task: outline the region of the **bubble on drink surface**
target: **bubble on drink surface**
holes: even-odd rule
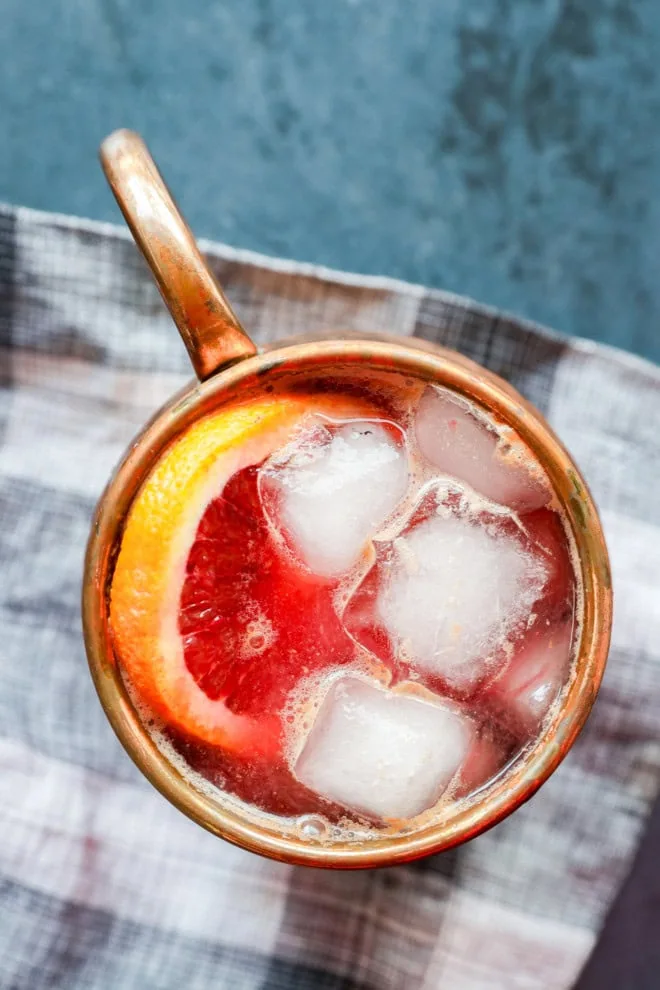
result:
[[[376,603],[376,612],[399,656],[423,671],[441,677],[454,688],[463,691],[473,688],[507,649],[507,639],[527,618],[529,611],[542,592],[547,573],[543,559],[524,550],[521,541],[494,521],[486,524],[470,514],[434,514],[398,538],[393,546],[389,572],[379,590]]]
[[[277,633],[268,617],[255,607],[252,609],[253,613],[246,625],[241,645],[241,654],[246,657],[259,655],[272,647],[277,637]]]
[[[494,426],[474,405],[446,389],[430,385],[422,397],[415,417],[415,433],[418,446],[422,454],[434,468],[463,482],[488,499],[522,512],[534,510],[548,503],[552,494],[549,483],[521,440],[510,428]]]
[[[469,749],[473,731],[472,722],[455,708],[398,691],[388,690],[358,677],[347,676],[335,682],[327,693],[295,765],[294,773],[301,782],[325,798],[354,812],[378,819],[392,820],[412,818],[435,805],[457,773]]]
[[[365,544],[394,509],[406,491],[409,474],[407,455],[401,429],[390,424],[360,420],[341,424],[317,423],[268,461],[260,471],[260,487],[266,510],[275,528],[284,532],[294,551],[313,572],[323,577],[334,577],[346,572],[356,562]]]
[[[548,627],[535,630],[523,643],[520,649],[516,651],[504,670],[494,683],[492,693],[501,703],[504,711],[508,710],[524,732],[532,732],[537,728],[555,700],[566,680],[569,669],[573,636],[573,621],[564,621],[559,623],[550,623]]]
[[[319,815],[309,814],[300,817],[297,821],[297,825],[298,831],[302,838],[314,841],[321,841],[327,838],[328,832],[328,822]]]

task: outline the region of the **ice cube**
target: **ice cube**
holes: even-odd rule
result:
[[[454,794],[456,798],[468,795],[481,788],[497,775],[506,763],[506,751],[502,744],[487,734],[481,733],[473,742],[461,768],[459,781]]]
[[[540,474],[533,474],[523,461],[526,451],[521,441],[510,431],[502,437],[473,411],[468,403],[445,389],[429,386],[423,394],[416,414],[415,429],[419,449],[434,468],[463,482],[488,499],[520,511],[529,511],[548,503],[551,490]]]
[[[307,786],[328,799],[356,812],[383,819],[403,819],[415,816],[434,805],[458,770],[468,750],[472,737],[472,723],[454,709],[382,688],[357,677],[344,677],[331,687],[325,698],[295,766],[296,776]]]
[[[505,648],[507,638],[524,621],[543,588],[547,571],[542,559],[524,551],[521,543],[507,531],[492,524],[487,526],[468,517],[436,515],[428,518],[395,541],[389,579],[384,581],[378,593],[376,611],[400,657],[427,672],[441,677],[452,686],[463,691],[470,689],[486,674]]]
[[[323,426],[305,434],[284,452],[284,458],[273,459],[264,469],[267,486],[276,493],[276,506],[269,511],[276,524],[282,527],[302,561],[314,572],[325,577],[337,576],[348,570],[358,559],[366,541],[375,533],[405,493],[408,480],[407,456],[401,441],[397,444],[396,432],[376,422],[356,421],[339,426],[335,431]]]
[[[548,630],[530,634],[493,686],[494,694],[514,715],[518,723],[528,732],[536,729],[560,691],[568,672],[572,641],[572,621],[555,624]]]

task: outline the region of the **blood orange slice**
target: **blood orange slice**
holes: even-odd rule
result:
[[[298,681],[320,669],[344,663],[354,655],[354,647],[344,631],[333,603],[337,581],[315,575],[297,561],[275,536],[260,501],[257,466],[242,468],[228,481],[220,497],[213,500],[206,509],[189,555],[180,601],[179,626],[187,668],[209,698],[224,698],[227,708],[235,714],[260,716],[281,711],[289,694]]]
[[[110,620],[116,651],[126,675],[142,700],[168,725],[198,739],[236,753],[267,756],[278,751],[282,723],[275,714],[296,680],[328,660],[318,643],[333,644],[334,664],[351,658],[351,647],[335,615],[330,584],[302,571],[278,549],[260,506],[256,482],[258,464],[287,443],[312,414],[347,420],[375,413],[362,402],[328,396],[272,399],[230,408],[198,422],[168,449],[140,489],[127,518],[111,585]]]

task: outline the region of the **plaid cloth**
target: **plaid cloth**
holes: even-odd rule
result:
[[[593,344],[563,338],[449,294],[387,280],[352,276],[206,245],[215,268],[244,323],[260,343],[308,330],[334,328],[416,334],[458,349],[507,378],[544,411],[581,466],[599,504],[611,551],[616,595],[616,616],[610,660],[600,698],[583,734],[564,764],[534,799],[497,828],[458,850],[407,866],[354,873],[326,872],[277,864],[238,850],[206,833],[169,806],[137,772],[107,725],[87,672],[78,613],[82,559],[92,507],[117,459],[144,420],[191,375],[187,354],[127,233],[110,226],[4,207],[0,219],[0,987],[15,990],[208,990],[212,988],[323,990],[467,990],[570,987],[586,960],[612,899],[626,875],[660,780],[660,372],[642,360]]]

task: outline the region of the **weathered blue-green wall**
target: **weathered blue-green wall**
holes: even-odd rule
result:
[[[366,272],[385,273],[465,293],[574,333],[605,340],[660,360],[660,3],[655,0],[224,0],[47,0],[3,0],[0,30],[0,199],[112,220],[118,216],[95,161],[96,147],[103,134],[122,124],[142,130],[198,233],[259,250]]]

